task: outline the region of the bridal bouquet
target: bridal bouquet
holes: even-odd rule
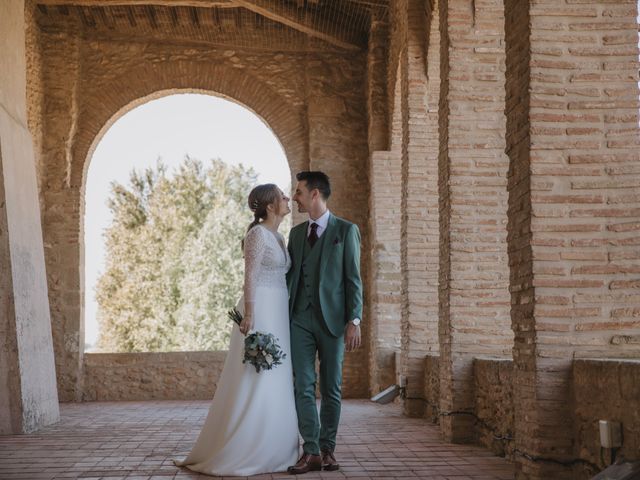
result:
[[[243,362],[253,365],[257,373],[263,370],[270,370],[276,366],[281,364],[286,355],[277,343],[278,339],[271,333],[254,332],[246,336],[244,341],[245,347]],[[233,308],[227,312],[227,316],[239,326],[243,318],[243,316],[237,308]]]

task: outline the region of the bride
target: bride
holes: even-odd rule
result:
[[[244,317],[239,329],[234,325],[228,353],[209,412],[195,445],[186,459],[175,464],[197,472],[219,476],[246,476],[263,473],[284,471],[297,460],[299,447],[291,363],[288,296],[285,275],[291,263],[284,238],[278,231],[279,224],[290,211],[288,198],[274,183],[256,186],[250,193],[248,203],[254,214],[254,221],[250,224],[243,243],[245,262],[244,287]],[[257,374],[253,366],[242,363],[244,352],[244,335],[253,330],[274,334],[279,340],[280,347],[287,354],[282,364]]]

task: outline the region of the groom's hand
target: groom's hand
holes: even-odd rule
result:
[[[350,352],[360,347],[361,343],[361,333],[360,326],[357,326],[350,322],[347,325],[345,335],[345,344],[347,352]]]

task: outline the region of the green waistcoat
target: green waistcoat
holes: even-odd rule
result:
[[[308,241],[304,241],[304,248],[302,257],[301,274],[301,280],[298,284],[293,311],[296,312],[302,312],[311,307],[320,320],[322,318],[322,314],[320,306],[319,291],[319,276],[322,253],[322,248],[325,235],[321,235],[312,249]]]

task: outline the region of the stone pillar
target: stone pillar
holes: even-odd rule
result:
[[[44,258],[33,141],[27,127],[26,100],[25,8],[23,0],[10,0],[0,5],[0,419],[0,434],[27,433],[57,421],[59,416]]]
[[[400,308],[401,304],[400,243],[400,210],[401,192],[400,155],[399,148],[389,152],[388,99],[386,79],[387,75],[389,26],[386,21],[373,17],[370,31],[367,65],[369,159],[370,209],[369,222],[371,262],[369,285],[370,307],[370,339],[369,372],[371,393],[375,394],[396,382],[396,355],[400,350]]]
[[[502,0],[451,0],[440,2],[441,62],[440,143],[439,176],[440,202],[440,312],[441,426],[446,441],[465,442],[474,440],[474,421],[472,415],[474,404],[473,381],[473,358],[487,355],[508,358],[513,344],[510,315],[509,276],[507,257],[507,199],[506,178],[509,158],[505,155],[504,74],[504,24]]]
[[[81,256],[83,240],[81,206],[82,178],[75,178],[72,173],[79,110],[78,105],[78,94],[80,78],[79,40],[68,33],[42,33],[42,40],[46,47],[46,54],[42,55],[45,96],[43,111],[45,118],[43,144],[41,156],[43,168],[43,222],[53,336],[59,396],[62,402],[81,401],[82,358],[84,353],[83,309],[84,305],[84,262]]]
[[[640,271],[640,195],[640,156],[638,152],[638,37],[636,0],[568,2],[546,0],[529,2],[505,1],[505,23],[507,54],[507,151],[510,158],[509,189],[509,251],[511,268],[512,318],[514,332],[516,448],[525,454],[517,457],[517,478],[576,478],[569,466],[582,453],[574,450],[571,401],[571,365],[574,357],[606,358],[638,355],[638,346],[616,342],[614,337],[639,332],[638,275]]]
[[[396,375],[396,353],[400,351],[401,282],[400,261],[400,227],[399,223],[401,194],[400,156],[398,151],[376,151],[371,154],[369,176],[371,185],[370,214],[370,229],[372,241],[371,256],[371,280],[369,284],[371,308],[370,361],[370,376],[371,390],[374,394],[397,382]]]
[[[375,12],[371,20],[367,56],[367,102],[368,124],[368,144],[370,152],[388,150],[390,145],[388,118],[388,95],[386,81],[387,77],[388,59],[389,26],[387,17]]]
[[[439,68],[434,59],[439,57],[439,46],[436,37],[433,45],[428,45],[430,28],[434,16],[431,3],[420,0],[409,0],[406,11],[407,39],[401,64],[406,67],[406,74],[401,77],[403,84],[403,129],[402,196],[403,210],[401,220],[402,232],[401,241],[403,290],[402,332],[402,371],[407,379],[407,398],[404,406],[405,413],[412,416],[422,416],[425,410],[424,387],[424,359],[427,354],[437,354],[439,349],[438,342],[438,199],[437,170],[438,152],[437,105],[439,90]],[[431,49],[431,78],[427,77],[427,49]]]

